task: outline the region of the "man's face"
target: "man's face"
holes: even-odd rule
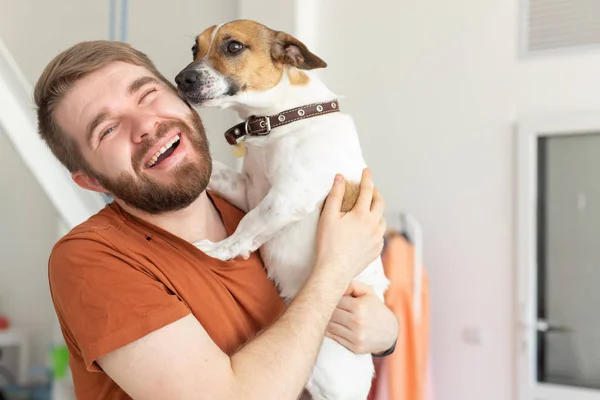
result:
[[[89,175],[80,171],[73,174],[74,180],[80,185],[94,190],[105,191],[128,204],[143,211],[154,214],[182,209],[195,200],[206,187],[210,177],[212,164],[206,136],[200,119],[174,91],[143,67],[121,62],[115,62],[80,79],[60,102],[55,111],[57,121],[64,131],[76,140],[89,167]]]

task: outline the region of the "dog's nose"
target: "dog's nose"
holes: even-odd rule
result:
[[[196,84],[198,80],[198,72],[194,70],[183,70],[176,76],[175,81],[177,85],[180,89],[184,91],[188,91],[193,88]]]

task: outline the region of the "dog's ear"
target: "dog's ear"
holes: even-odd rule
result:
[[[271,49],[271,55],[276,60],[296,67],[300,69],[308,70],[327,67],[327,63],[310,51],[308,49],[304,44],[292,36],[284,32],[276,32]]]

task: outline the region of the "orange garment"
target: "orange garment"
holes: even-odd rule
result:
[[[99,357],[136,340],[157,329],[192,313],[199,321],[217,345],[227,354],[232,354],[249,339],[273,322],[283,312],[284,306],[272,281],[268,279],[259,255],[255,251],[247,261],[240,258],[225,262],[211,258],[183,239],[131,215],[113,203],[70,232],[54,246],[49,262],[49,276],[52,298],[69,352],[69,361],[78,400],[105,399],[117,400],[130,399],[99,367],[96,362]],[[233,233],[244,213],[219,197],[209,192],[209,196],[219,212],[229,235]]]
[[[376,375],[369,400],[425,400],[428,394],[429,326],[428,280],[424,269],[422,274],[421,311],[419,319],[414,312],[414,283],[413,279],[415,254],[413,246],[402,236],[394,233],[387,236],[387,242],[382,257],[385,272],[390,282],[390,286],[386,292],[384,297],[386,305],[393,311],[399,320],[399,335],[394,353],[387,357],[376,361]]]

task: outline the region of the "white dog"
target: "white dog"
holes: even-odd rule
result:
[[[245,121],[227,131],[225,138],[243,152],[247,149],[241,174],[219,162],[214,163],[209,187],[247,213],[231,236],[219,243],[203,242],[195,244],[212,257],[226,260],[240,256],[246,257],[252,252],[259,249],[269,276],[276,284],[286,302],[293,298],[306,281],[315,262],[316,231],[322,205],[330,189],[336,172],[343,174],[347,181],[345,207],[351,209],[358,193],[358,185],[365,165],[353,119],[341,112],[335,95],[308,70],[325,67],[326,63],[308,50],[304,44],[286,33],[274,31],[254,21],[236,21],[211,27],[198,36],[193,49],[194,61],[178,74],[176,80],[180,94],[193,106],[230,108],[236,111]],[[306,388],[315,400],[364,400],[368,396],[374,372],[372,357],[368,354],[357,355],[326,336]],[[379,257],[355,279],[372,286],[381,301],[388,284]]]

